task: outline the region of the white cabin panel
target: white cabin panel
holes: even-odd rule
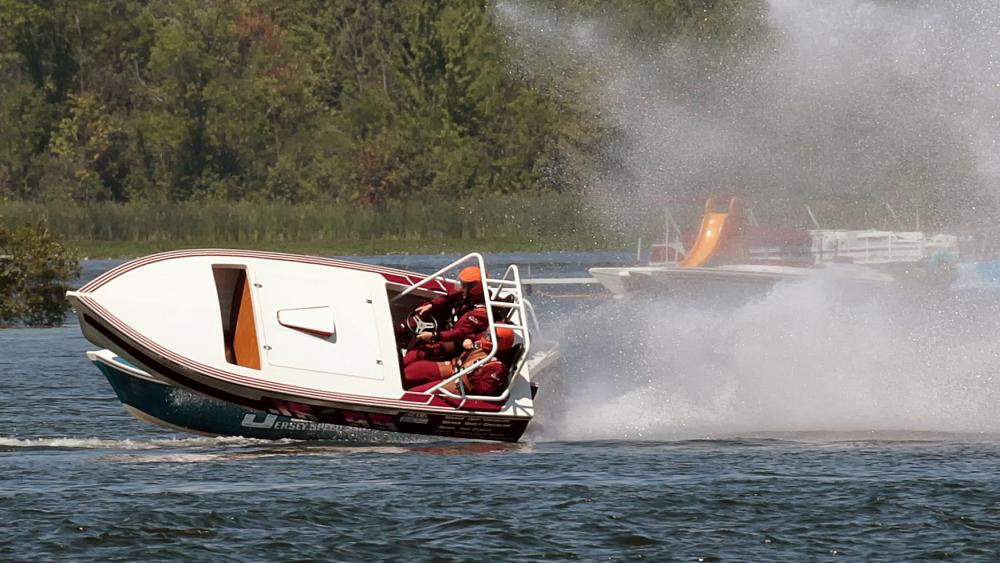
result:
[[[218,301],[210,258],[199,257],[159,261],[131,270],[102,286],[94,295],[98,302],[112,314],[147,339],[176,353],[201,362],[226,364]]]
[[[383,397],[398,397],[402,391],[397,352],[384,277],[374,272],[274,259],[207,255],[172,257],[133,268],[91,293],[101,305],[145,339],[197,363],[257,380],[317,390]],[[224,329],[223,308],[213,268],[245,269],[249,282],[261,364],[258,370],[227,361]],[[288,327],[281,324],[278,311],[284,311],[283,318]]]
[[[395,361],[387,361],[386,357],[395,350],[384,350],[378,323],[391,323],[385,298],[377,299],[378,293],[385,295],[384,278],[377,274],[354,270],[283,264],[280,269],[261,265],[250,270],[254,283],[253,295],[258,308],[262,344],[267,363],[273,366],[324,374],[325,378],[300,380],[299,384],[324,388],[337,387],[335,382],[329,380],[329,375],[376,380],[384,380],[386,364],[396,365]],[[288,325],[289,311],[322,311],[323,316],[329,315],[328,327],[336,327],[331,335],[325,336],[318,331],[313,334]]]

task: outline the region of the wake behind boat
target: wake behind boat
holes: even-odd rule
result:
[[[135,260],[113,269],[68,296],[78,314],[84,335],[93,343],[109,349],[152,377],[240,407],[315,422],[421,434],[509,441],[517,441],[534,414],[530,368],[525,361],[532,345],[517,267],[511,265],[500,279],[488,278],[481,254],[471,254],[426,277],[406,271],[325,258],[232,250],[196,250],[163,253]],[[458,283],[442,275],[464,264],[477,264],[482,274],[488,335],[496,343],[498,328],[514,333],[514,343],[507,351],[498,346],[434,385],[407,390],[403,386],[400,349],[394,329],[423,301],[456,290]],[[496,395],[472,395],[462,382],[495,357],[504,361],[504,384]]]

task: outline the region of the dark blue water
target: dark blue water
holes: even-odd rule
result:
[[[425,440],[373,442],[364,437],[324,443],[271,442],[189,436],[146,425],[126,414],[107,384],[82,354],[90,348],[73,321],[64,328],[0,330],[0,515],[0,560],[267,560],[479,559],[554,560],[1000,560],[1000,428],[996,298],[990,295],[938,296],[919,307],[896,299],[839,301],[819,285],[780,289],[766,299],[734,309],[646,300],[611,300],[601,295],[537,298],[545,326],[567,351],[566,362],[542,384],[537,420],[519,445]],[[528,256],[545,275],[578,275],[586,269],[586,255],[561,264],[553,256]],[[87,263],[88,276],[107,268],[107,263]],[[424,270],[448,259],[432,257]],[[799,319],[788,327],[789,310]]]

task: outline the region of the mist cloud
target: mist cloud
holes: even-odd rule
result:
[[[918,212],[951,227],[995,198],[1000,189],[1000,117],[997,112],[1000,95],[1000,4],[983,0],[968,2],[886,2],[803,0],[769,0],[755,21],[763,31],[758,41],[733,47],[714,41],[681,41],[652,45],[623,40],[613,19],[589,19],[523,2],[500,2],[495,13],[521,56],[517,62],[541,84],[554,88],[573,88],[592,103],[595,114],[616,134],[607,163],[590,172],[592,201],[611,225],[648,211],[652,203],[698,198],[709,192],[739,193],[755,201],[760,214],[781,218],[800,216],[802,202],[829,201],[850,216],[888,202],[909,214]]]

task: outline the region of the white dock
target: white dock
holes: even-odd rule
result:
[[[596,284],[600,283],[593,277],[557,277],[555,278],[540,278],[522,279],[520,284],[527,286],[549,286],[572,285],[585,285]]]
[[[591,297],[595,295],[595,289],[604,287],[593,277],[554,277],[552,278],[532,278],[522,279],[521,282],[528,294],[534,294],[560,298],[585,297]]]

